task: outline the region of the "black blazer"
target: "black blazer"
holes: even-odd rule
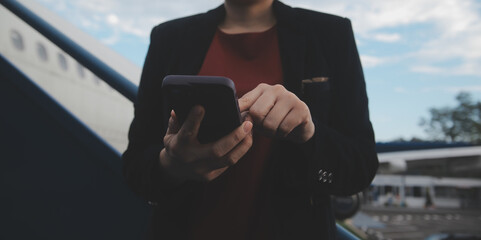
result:
[[[285,87],[306,102],[310,109],[316,128],[314,137],[303,145],[280,141],[267,167],[266,181],[268,185],[270,221],[269,225],[275,229],[277,239],[334,239],[335,226],[328,195],[350,195],[358,192],[370,185],[378,166],[373,130],[369,119],[368,104],[363,73],[350,22],[348,19],[308,10],[289,7],[276,0],[273,7],[276,18],[281,59]],[[162,139],[165,134],[167,117],[162,108],[161,84],[164,77],[170,74],[198,74],[217,27],[225,15],[225,8],[221,6],[208,12],[163,23],[152,29],[151,42],[143,69],[135,110],[135,117],[130,127],[128,148],[123,155],[124,174],[130,187],[154,205],[153,234],[155,238],[176,239],[185,237],[197,198],[202,191],[203,183],[194,181],[172,188],[159,165],[159,153],[163,147]]]

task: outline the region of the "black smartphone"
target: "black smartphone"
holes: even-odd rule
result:
[[[179,121],[183,123],[187,116],[193,106],[198,105],[204,106],[205,114],[200,127],[198,135],[198,139],[200,143],[209,143],[217,140],[231,132],[236,128],[241,125],[241,120],[235,88],[233,81],[225,77],[213,76],[174,75],[173,75],[169,75],[164,78],[162,85],[162,90],[166,111],[174,110]]]

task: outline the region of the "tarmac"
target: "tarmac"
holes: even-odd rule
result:
[[[369,239],[376,239],[381,240],[385,239],[398,240],[406,240],[425,239],[432,234],[447,233],[463,233],[470,234],[481,237],[481,209],[421,209],[397,207],[371,206],[362,206],[360,210],[354,217],[349,220],[350,224],[365,232]]]

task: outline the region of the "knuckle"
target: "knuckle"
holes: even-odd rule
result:
[[[259,107],[254,106],[249,112],[249,113],[251,116],[252,117],[258,121],[263,121],[265,118],[267,113]]]
[[[179,145],[177,144],[174,144],[166,146],[166,150],[170,153],[172,153],[174,155],[179,155],[179,154],[181,151],[181,149]]]
[[[184,144],[192,142],[195,138],[196,140],[197,134],[192,130],[185,130],[187,131],[183,131],[182,134],[179,134],[179,141],[183,143]]]
[[[237,131],[233,136],[233,139],[236,143],[240,142],[243,138],[243,133],[242,135],[243,129],[242,130],[241,128],[242,132],[241,131]]]
[[[251,101],[250,97],[248,96],[243,96],[237,100],[240,101],[242,103],[247,103]]]
[[[297,100],[298,98],[295,94],[289,91],[288,90],[286,97],[287,95],[288,99],[293,100]]]
[[[257,108],[251,108],[249,111],[249,115],[253,118],[258,119],[263,117],[260,115],[262,115],[261,111]]]
[[[273,86],[274,90],[278,92],[280,92],[286,90],[284,86],[280,84],[277,84]]]
[[[235,157],[231,156],[228,156],[225,160],[226,165],[231,166],[235,164],[237,163],[235,162],[237,162]]]
[[[167,152],[168,153],[172,153],[172,149],[170,145],[171,144],[166,144],[164,147]]]
[[[223,155],[221,150],[219,146],[218,145],[214,145],[211,149],[211,155],[215,158],[219,158],[223,156],[221,155]]]
[[[269,86],[269,85],[265,83],[261,83],[257,86],[260,88],[265,88]]]
[[[189,139],[193,137],[194,136],[194,132],[190,129],[189,130],[183,131],[183,133],[181,135],[182,138],[185,139]]]
[[[296,126],[300,125],[308,121],[307,116],[303,116],[303,117],[296,118],[296,123],[295,127]]]
[[[282,133],[287,134],[290,130],[291,129],[292,129],[293,124],[289,122],[285,122],[282,124],[281,125],[279,129]]]
[[[274,131],[276,127],[274,122],[271,119],[267,118],[265,120],[264,118],[263,125],[262,123],[264,129],[268,130],[269,131]]]
[[[309,109],[306,103],[302,101],[299,102],[299,106],[303,111],[304,112],[309,112]]]
[[[259,109],[255,106],[254,106],[250,108],[249,111],[249,115],[254,116],[258,115],[259,113]]]

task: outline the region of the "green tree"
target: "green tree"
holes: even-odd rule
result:
[[[420,122],[420,126],[424,127],[425,131],[430,135],[433,140],[438,140],[450,142],[468,142],[476,144],[481,144],[481,102],[474,102],[472,99],[470,94],[465,92],[461,92],[456,97],[458,105],[454,107],[449,107],[433,108],[429,109],[430,115],[429,119],[422,118]]]

